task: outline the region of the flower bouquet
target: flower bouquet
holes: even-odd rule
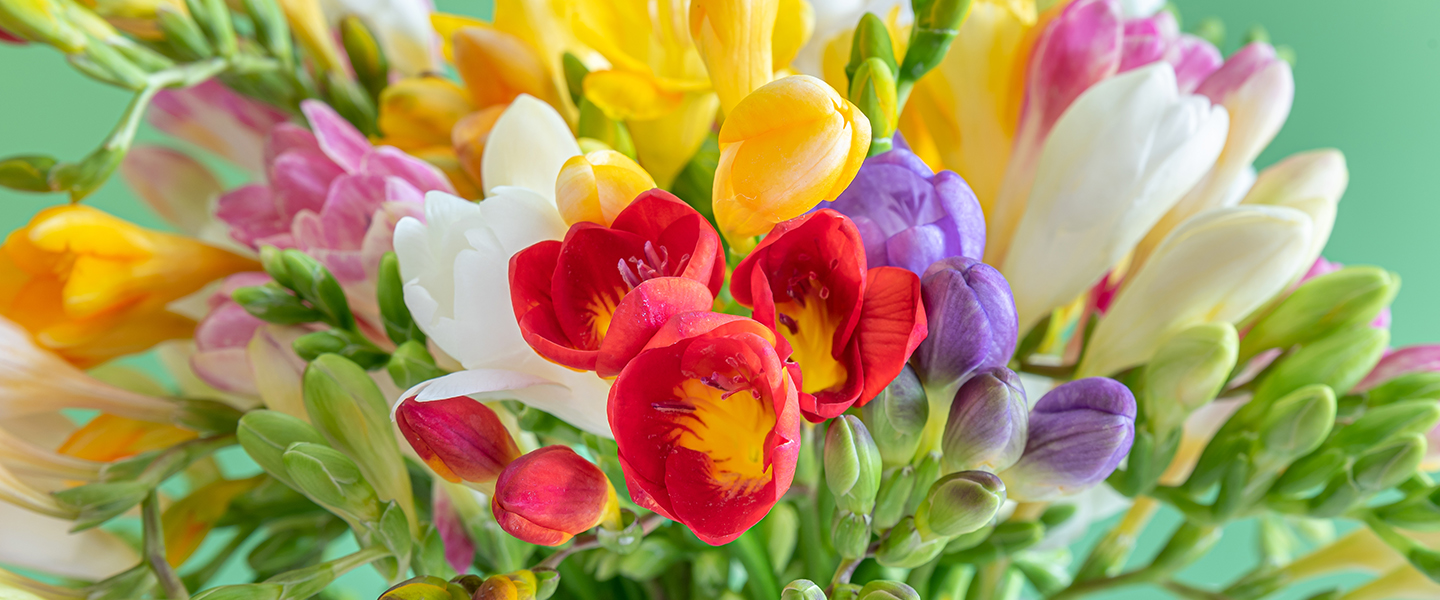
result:
[[[1436,465],[1428,437],[1440,422],[1440,346],[1390,349],[1388,308],[1400,285],[1393,272],[1321,259],[1349,175],[1338,150],[1304,152],[1257,171],[1253,163],[1287,119],[1294,91],[1289,52],[1256,35],[1225,57],[1213,20],[1183,32],[1175,9],[1118,0],[915,0],[911,3],[786,0],[497,0],[492,21],[436,12],[419,0],[0,0],[0,40],[54,47],[83,75],[135,94],[121,121],[91,154],[71,160],[33,154],[0,160],[0,186],[70,196],[7,235],[0,266],[0,598],[269,600],[348,597],[331,584],[355,569],[386,580],[385,599],[1068,599],[1139,584],[1182,598],[1256,600],[1320,575],[1364,570],[1369,582],[1320,594],[1331,599],[1440,598],[1440,490],[1425,472]],[[1258,521],[1261,561],[1219,583],[1176,579],[1241,518]],[[116,171],[170,228],[149,230],[94,209],[83,201]],[[249,172],[252,183],[228,190],[197,155]],[[1173,532],[1146,528],[1162,506],[1181,516]],[[145,120],[176,143],[136,145]],[[1136,552],[1141,535],[1167,536],[1158,553]],[[1075,539],[1104,522],[1097,544],[1078,553]],[[123,356],[156,356],[162,368],[138,370]]]

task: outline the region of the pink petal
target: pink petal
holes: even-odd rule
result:
[[[1022,110],[1022,124],[1038,128],[1035,132],[1043,139],[1060,116],[1077,97],[1091,86],[1115,73],[1120,65],[1124,34],[1121,18],[1121,9],[1117,0],[1075,0],[1050,24],[1037,43],[1027,68],[1027,89]]]
[[[1183,34],[1177,42],[1173,63],[1175,69],[1178,89],[1183,94],[1193,93],[1200,84],[1220,67],[1224,58],[1212,43],[1193,35]]]
[[[315,100],[307,100],[301,103],[301,108],[312,128],[324,153],[348,172],[354,172],[359,170],[362,157],[371,150],[371,145],[362,133],[325,103]]]
[[[322,209],[332,182],[345,172],[339,165],[329,159],[326,154],[303,150],[293,150],[278,156],[271,168],[272,178],[271,184],[276,196],[279,215],[290,217],[306,209],[318,212]]]
[[[273,128],[267,138],[265,152],[265,161],[267,165],[273,164],[276,158],[282,154],[294,150],[310,150],[316,153],[323,153],[314,134],[300,125],[289,123],[283,123]]]
[[[447,492],[438,490],[433,496],[433,507],[434,523],[444,545],[446,562],[459,573],[468,572],[474,560],[475,546],[469,537],[459,514],[454,510]],[[456,493],[469,493],[465,489]]]
[[[266,185],[252,184],[235,189],[221,196],[217,204],[216,216],[231,227],[230,235],[236,240],[253,247],[260,246],[259,240],[288,230],[288,220],[281,215],[277,206],[275,197]]]
[[[1228,94],[1237,90],[1253,77],[1265,68],[1279,60],[1273,47],[1263,42],[1253,42],[1230,56],[1220,68],[1213,73],[1196,89],[1196,93],[1208,96],[1214,103],[1222,103]]]
[[[1440,371],[1440,344],[1414,346],[1398,349],[1385,356],[1367,376],[1353,388],[1352,393],[1357,393],[1369,390],[1393,378],[1410,373]]]
[[[254,173],[263,173],[264,163],[263,149],[265,137],[272,128],[289,120],[285,113],[267,105],[237,94],[217,81],[213,80],[188,88],[163,90],[153,99],[148,117],[151,124],[161,131],[206,149]]]
[[[196,235],[210,220],[210,202],[223,191],[222,184],[203,164],[186,154],[166,147],[141,145],[127,153],[120,167],[121,174],[136,194],[167,222],[187,234]]]
[[[364,156],[360,169],[364,174],[391,176],[404,180],[423,192],[438,190],[453,194],[455,190],[444,174],[432,165],[392,147],[382,146]]]

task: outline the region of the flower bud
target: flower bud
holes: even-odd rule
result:
[[[541,545],[556,546],[604,521],[618,519],[618,503],[614,489],[602,471],[567,447],[558,445],[545,447],[521,456],[510,463],[499,476],[492,502],[492,512],[503,529],[519,539]]]
[[[305,305],[294,295],[274,282],[263,285],[242,287],[233,290],[231,298],[251,315],[267,322],[283,325],[289,325],[321,321],[325,315]]]
[[[402,582],[388,589],[380,596],[379,600],[470,600],[471,594],[458,584],[449,582],[441,578],[427,575],[413,578]]]
[[[639,548],[645,537],[643,528],[637,520],[634,512],[628,509],[620,509],[618,518],[613,527],[608,526],[599,528],[596,533],[597,540],[603,548],[619,555],[629,555]]]
[[[868,515],[874,507],[876,494],[880,483],[882,466],[879,451],[864,424],[857,418],[851,415],[843,415],[831,421],[826,433],[824,459],[826,482],[838,505],[853,513]]]
[[[1205,79],[1222,65],[1224,59],[1218,49],[1210,42],[1197,36],[1183,33],[1176,42],[1176,51],[1171,60],[1175,70],[1179,91],[1186,94],[1192,94]]]
[[[922,293],[930,333],[913,354],[917,373],[928,390],[944,389],[981,368],[1005,366],[1015,351],[1018,324],[1010,289],[1004,277],[990,266],[971,258],[953,257],[936,262],[928,268],[922,277]],[[949,412],[937,411],[935,404],[950,398],[931,397],[931,421]]]
[[[1005,367],[995,367],[978,374],[967,381],[954,396],[941,445],[945,471],[950,472],[981,469],[996,472],[1002,471],[1014,464],[1025,450],[1027,434],[1029,406],[1019,377]]]
[[[1164,342],[1145,368],[1143,393],[1137,399],[1150,430],[1160,437],[1180,427],[1189,414],[1214,399],[1221,391],[1236,363],[1238,336],[1233,325],[1221,321],[1197,325],[1181,331]]]
[[[1272,311],[1258,321],[1241,342],[1241,355],[1247,359],[1271,348],[1286,348],[1298,344],[1306,344],[1339,330],[1372,322],[1381,311],[1389,306],[1399,289],[1399,276],[1378,267],[1349,267],[1307,280]]]
[[[1321,383],[1327,385],[1338,395],[1345,394],[1372,369],[1388,346],[1389,336],[1388,330],[1370,328],[1362,325],[1331,334],[1301,348],[1293,354],[1280,360],[1259,385],[1251,403],[1267,403],[1309,383]]]
[[[865,557],[871,538],[871,520],[868,514],[857,514],[842,509],[837,511],[833,520],[831,531],[832,546],[842,558],[851,559],[859,559]]]
[[[358,16],[351,15],[341,19],[339,30],[341,41],[357,78],[372,96],[378,97],[388,84],[390,67],[384,52],[377,39]]]
[[[925,393],[913,369],[907,365],[902,371],[880,394],[861,409],[861,418],[879,450],[883,467],[888,469],[909,463],[915,455],[920,439],[920,433],[928,420],[929,408]]]
[[[268,473],[283,482],[294,487],[286,470],[283,457],[285,451],[293,444],[300,442],[315,444],[324,444],[325,440],[318,430],[301,419],[280,412],[269,410],[255,410],[246,413],[240,420],[237,432],[239,442],[248,455]]]
[[[381,514],[381,507],[374,488],[367,482],[354,461],[334,449],[318,444],[300,442],[291,445],[283,454],[283,462],[287,473],[298,489],[316,502],[353,522],[364,523],[378,522]]]
[[[770,513],[760,522],[772,568],[775,572],[783,572],[794,557],[798,541],[800,522],[799,512],[793,504],[788,502],[780,502],[773,507]]]
[[[992,473],[981,471],[963,471],[944,476],[930,487],[927,495],[915,514],[916,527],[922,532],[931,532],[938,536],[951,537],[976,531],[993,520],[996,513],[1005,501],[1006,494],[1004,482]]]
[[[1440,399],[1440,372],[1418,372],[1401,375],[1364,392],[1366,405],[1373,408],[1407,400],[1426,399]]]
[[[318,261],[301,251],[294,249],[287,249],[282,251],[279,258],[288,276],[285,280],[275,279],[295,291],[300,298],[308,302],[323,314],[328,323],[342,329],[352,329],[356,324],[341,286],[331,273]]]
[[[1424,434],[1440,423],[1440,404],[1433,400],[1413,400],[1372,408],[1349,424],[1340,429],[1326,445],[1350,455],[1358,454],[1368,448],[1396,437],[1414,434]]]
[[[1354,386],[1354,392],[1362,392],[1373,389],[1383,383],[1405,374],[1428,372],[1440,372],[1440,345],[1419,345],[1397,349],[1386,355],[1362,381]]]
[[[878,530],[888,529],[895,526],[906,513],[906,509],[915,486],[915,474],[914,467],[907,465],[890,471],[883,479],[876,498],[875,506],[872,516],[873,526]]]
[[[1039,501],[1079,492],[1092,486],[1110,475],[1129,451],[1134,437],[1135,400],[1129,389],[1115,380],[1095,377],[1071,381],[1052,390],[1039,400],[1031,413],[1025,453],[1016,464],[1000,474],[1011,498],[1021,501]]]
[[[1398,528],[1415,531],[1430,532],[1440,530],[1440,489],[1436,489],[1425,495],[1404,500],[1373,509],[1375,516],[1387,523]]]
[[[416,452],[436,474],[451,482],[468,481],[474,483],[493,482],[509,463],[520,456],[520,452],[509,432],[491,408],[476,400],[462,396],[448,399],[421,402],[416,396],[405,399],[395,408],[394,419],[402,434]]]
[[[1266,412],[1266,420],[1260,427],[1260,445],[1262,452],[1283,463],[1305,455],[1317,448],[1327,438],[1334,423],[1336,410],[1336,398],[1329,387],[1317,384],[1301,388],[1275,402]]]
[[[832,586],[831,593],[828,600],[858,600],[858,593],[861,586],[855,584],[845,583],[843,584],[837,584]]]
[[[772,37],[779,5],[778,0],[692,0],[689,12],[691,37],[702,59],[728,121],[736,111],[740,110],[737,105],[752,92],[771,82],[773,74]]]
[[[882,58],[873,57],[863,61],[855,71],[851,79],[849,98],[870,121],[872,145],[870,155],[890,150],[890,139],[894,132],[897,118],[897,100],[895,94],[895,81],[893,72]]]
[[[1426,449],[1426,440],[1422,434],[1409,434],[1399,438],[1358,458],[1351,469],[1353,480],[1363,493],[1374,493],[1388,489],[1399,484],[1414,475],[1424,457]]]
[[[944,537],[926,537],[917,528],[915,518],[907,516],[896,525],[881,542],[874,558],[883,566],[897,568],[914,568],[929,562],[945,549],[948,539]]]
[[[907,88],[940,63],[947,53],[970,9],[971,0],[920,0],[912,3],[915,17],[903,62],[896,78]]]
[[[921,600],[919,594],[907,584],[896,581],[875,580],[868,583],[862,587],[858,594],[859,600]]]
[[[1344,469],[1349,458],[1344,452],[1331,448],[1314,453],[1291,464],[1271,487],[1268,493],[1282,497],[1292,497],[1306,493],[1323,484],[1337,473]]]
[[[527,570],[522,570],[511,573],[493,575],[485,579],[473,593],[472,600],[537,600],[538,582],[534,572]]]
[[[571,157],[564,163],[556,183],[556,201],[562,217],[568,225],[587,222],[610,226],[618,214],[643,192],[658,186],[646,171],[627,156],[613,150],[601,150],[584,155]]]
[[[46,0],[38,1],[9,1],[0,3],[0,27],[24,40],[49,44],[68,54],[82,51],[88,43],[87,37],[82,30],[63,17],[65,8],[57,2]]]
[[[905,514],[913,514],[924,500],[931,486],[940,479],[942,457],[939,451],[933,451],[919,458],[914,467],[914,481],[910,495],[905,506]]]
[[[846,77],[853,82],[857,71],[867,59],[877,58],[883,61],[893,75],[899,67],[894,54],[894,46],[885,22],[872,12],[867,12],[860,17],[851,38],[851,51],[849,61],[845,67]]]
[[[782,591],[780,600],[826,600],[826,596],[822,588],[821,588],[812,581],[807,579],[799,579],[788,584]]]
[[[439,369],[423,342],[414,340],[409,340],[400,344],[390,356],[385,368],[398,387],[408,389],[427,381],[438,378],[446,374],[443,370]]]
[[[717,224],[730,242],[746,252],[751,248],[750,238],[766,233],[777,223],[802,215],[820,202],[835,199],[854,178],[870,147],[871,126],[864,114],[827,84],[813,77],[801,75],[780,79],[756,90],[728,112],[719,134],[720,157],[713,184],[712,199]],[[786,169],[774,168],[783,163]]]

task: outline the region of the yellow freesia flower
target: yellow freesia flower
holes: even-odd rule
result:
[[[0,314],[28,330],[40,345],[85,368],[115,357],[142,351],[161,341],[190,336],[195,323],[167,310],[167,305],[228,274],[259,268],[254,261],[187,238],[140,228],[88,206],[68,205],[43,210],[26,226],[10,234],[0,249]]]
[[[729,115],[745,96],[761,86],[769,83],[773,76],[772,38],[779,5],[778,0],[693,0],[690,9],[690,33],[705,63],[724,112]]]
[[[145,421],[109,414],[100,414],[78,429],[59,447],[58,453],[96,462],[113,462],[145,452],[169,447],[198,437],[197,433],[165,423]]]
[[[569,158],[561,169],[556,185],[556,203],[562,217],[568,226],[581,222],[590,222],[610,226],[618,214],[642,192],[656,187],[653,178],[631,159],[614,150],[602,150]]]

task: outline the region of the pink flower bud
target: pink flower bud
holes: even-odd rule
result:
[[[394,418],[405,438],[416,452],[436,474],[452,482],[467,481],[479,484],[494,481],[505,467],[521,454],[510,434],[493,410],[476,400],[462,396],[443,400],[419,401],[415,396],[404,400],[396,409]]]
[[[496,520],[505,531],[524,541],[541,545],[556,546],[597,525],[608,517],[618,517],[618,503],[615,492],[608,479],[601,470],[566,446],[554,445],[531,452],[512,461],[499,476],[491,505]]]

